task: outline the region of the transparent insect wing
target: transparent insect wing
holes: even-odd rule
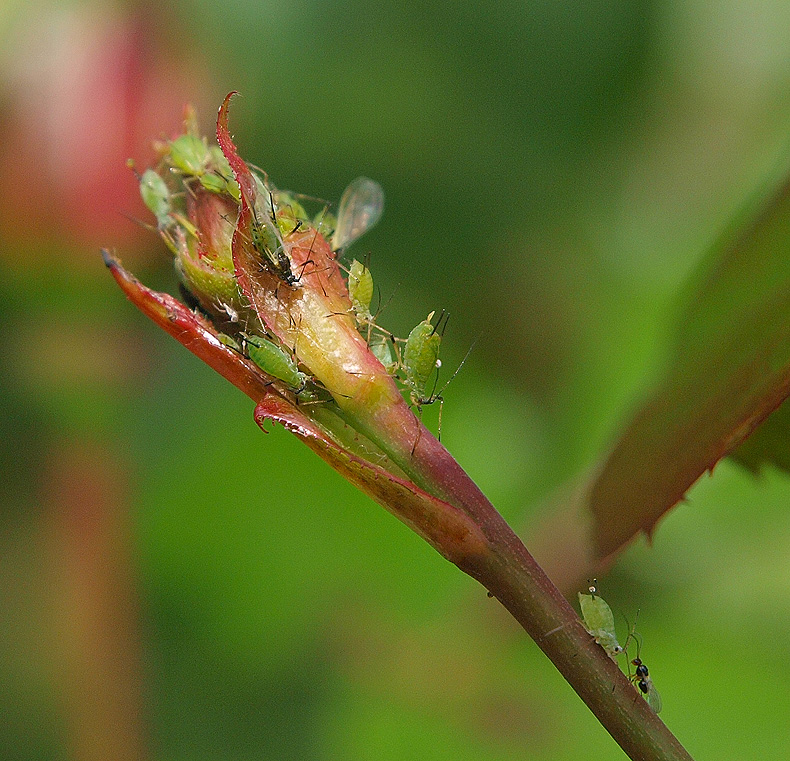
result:
[[[375,181],[365,177],[359,177],[352,181],[343,193],[340,203],[335,231],[332,240],[332,247],[335,251],[347,248],[360,237],[377,223],[382,214],[384,202],[384,195],[381,186]]]
[[[662,701],[660,695],[653,684],[652,679],[647,679],[647,700],[648,704],[656,714],[660,713],[662,706]]]

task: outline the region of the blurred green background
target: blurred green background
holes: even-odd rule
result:
[[[360,173],[378,179],[388,196],[384,219],[361,243],[387,306],[379,321],[401,335],[435,308],[452,313],[442,358],[452,370],[474,342],[472,355],[445,395],[443,440],[527,541],[545,518],[545,500],[597,461],[660,366],[673,318],[674,295],[716,233],[786,154],[790,116],[790,7],[783,3],[626,0],[402,3],[328,2],[17,2],[0,6],[2,137],[0,148],[0,416],[4,487],[0,507],[0,757],[7,759],[317,760],[420,759],[492,761],[623,758],[622,754],[547,661],[486,593],[280,429],[264,436],[252,421],[252,404],[128,305],[101,263],[98,246],[108,245],[152,287],[174,290],[173,267],[155,236],[125,216],[145,218],[126,159],[151,160],[150,141],[176,130],[184,101],[196,102],[208,133],[223,95],[237,88],[231,122],[241,152],[282,187],[333,200]],[[639,609],[644,658],[663,697],[665,720],[696,759],[781,758],[790,738],[782,665],[790,648],[790,484],[772,470],[757,481],[725,461],[659,527],[652,548],[639,541],[600,584],[620,621]]]

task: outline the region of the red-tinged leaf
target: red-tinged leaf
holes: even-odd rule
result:
[[[650,535],[659,519],[682,498],[691,485],[706,471],[741,444],[790,393],[790,182],[740,219],[747,220],[728,232],[713,248],[688,293],[688,300],[678,327],[673,358],[661,382],[619,439],[591,488],[588,504],[594,518],[593,537],[600,558],[620,549],[641,530]]]
[[[286,281],[271,262],[262,259],[256,247],[254,229],[261,221],[255,217],[256,184],[248,166],[241,159],[228,131],[228,107],[232,93],[226,97],[218,115],[217,136],[220,147],[228,160],[241,189],[239,214],[232,242],[233,258],[237,283],[267,330],[293,351],[299,362],[309,374],[327,389],[341,408],[358,423],[354,426],[367,433],[387,431],[389,435],[403,438],[404,418],[413,418],[394,380],[373,353],[355,326],[352,306],[333,251],[322,235],[312,228],[295,231],[285,237],[289,266],[297,282]],[[384,427],[368,425],[380,414],[390,416],[392,425]],[[394,443],[390,440],[377,442],[383,449]],[[400,454],[407,452],[403,441],[398,441]],[[389,447],[391,456],[397,447]]]
[[[280,397],[272,394],[261,401],[255,411],[255,420],[262,428],[266,420],[277,421],[298,437],[344,477],[370,496],[421,536],[450,561],[462,565],[473,556],[485,556],[490,550],[488,542],[474,521],[454,506],[428,494],[406,479],[397,477],[378,466],[340,447],[298,409]]]
[[[731,457],[756,475],[765,464],[771,464],[790,473],[790,403],[784,402],[778,409],[769,416],[766,420],[747,440],[731,453]]]
[[[193,312],[182,303],[168,294],[153,291],[142,284],[121,265],[120,261],[103,249],[104,262],[128,298],[145,314],[188,349],[256,402],[274,392],[273,379],[266,375],[252,362],[221,342],[215,329],[208,321]]]
[[[256,184],[249,167],[240,157],[228,130],[228,107],[233,91],[226,98],[219,110],[217,124],[217,139],[241,189],[240,209],[232,244],[234,265],[239,286],[256,311],[263,324],[287,346],[297,345],[300,334],[310,328],[302,324],[306,316],[304,305],[305,300],[319,300],[320,320],[343,324],[347,333],[356,332],[348,293],[333,251],[322,235],[312,228],[286,236],[292,272],[296,275],[298,285],[294,288],[283,282],[276,272],[261,261],[261,255],[255,248],[252,227],[255,221],[254,212],[257,194]]]
[[[239,212],[232,240],[233,261],[238,285],[245,297],[258,310],[256,299],[265,293],[277,303],[280,283],[276,275],[261,265],[259,254],[254,250],[252,228],[256,195],[256,187],[254,179],[249,168],[239,155],[228,128],[228,111],[230,100],[237,94],[235,90],[228,94],[219,109],[216,129],[217,141],[233,172],[240,189]],[[259,312],[259,317],[267,328],[284,341],[274,327]],[[256,273],[257,278],[252,278],[252,273]]]
[[[240,157],[228,129],[228,110],[230,101],[237,91],[232,91],[226,97],[220,107],[218,113],[216,134],[218,143],[223,153],[227,159],[239,185],[242,207],[254,205],[256,194],[256,186],[250,170],[246,163]]]

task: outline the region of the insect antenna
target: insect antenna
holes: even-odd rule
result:
[[[141,227],[150,232],[156,233],[160,232],[159,231],[158,227],[144,221],[132,215],[125,212],[121,212],[121,215],[133,223]]]
[[[434,381],[434,386],[431,396],[426,399],[421,400],[420,411],[422,404],[432,404],[438,401],[440,402],[437,429],[437,438],[441,441],[441,433],[442,417],[444,400],[442,395],[446,389],[459,373],[470,355],[476,343],[476,340],[469,348],[464,357],[457,367],[450,378],[446,381],[437,394],[436,387],[438,383],[439,375],[437,371]]]
[[[438,395],[441,395],[444,391],[455,378],[463,367],[465,363],[468,359],[470,355],[476,344],[476,339],[470,346],[463,358],[452,375],[444,384],[440,390]],[[438,379],[438,373],[437,375],[437,381]]]
[[[639,658],[641,649],[642,639],[641,635],[636,630],[640,610],[638,609],[632,626],[625,615],[622,615],[626,623],[628,633],[624,645],[624,652],[626,652],[626,657],[629,645],[632,640],[636,643],[637,649],[637,653],[636,657]]]

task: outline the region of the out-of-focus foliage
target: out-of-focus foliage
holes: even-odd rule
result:
[[[120,215],[144,216],[126,155],[147,166],[142,141],[108,153],[98,138],[120,134],[160,138],[180,123],[183,100],[196,100],[206,129],[227,90],[241,90],[235,140],[284,187],[335,200],[355,175],[374,177],[386,191],[386,210],[379,225],[354,246],[359,259],[369,250],[386,324],[403,336],[430,309],[449,308],[452,317],[441,347],[447,375],[476,339],[471,357],[445,394],[442,439],[531,545],[537,504],[596,458],[663,364],[674,296],[712,239],[773,167],[787,142],[790,76],[789,10],[774,3],[633,2],[543,3],[180,2],[170,7],[76,2],[69,4],[26,3],[4,7],[2,76],[5,125],[33,114],[20,136],[43,134],[23,150],[7,128],[0,148],[26,160],[1,159],[4,198],[28,203],[3,214],[0,379],[4,492],[0,538],[0,707],[4,724],[0,757],[12,759],[65,758],[67,748],[84,748],[81,696],[98,692],[111,643],[125,640],[142,677],[140,722],[133,707],[114,726],[145,726],[154,758],[183,759],[615,759],[622,755],[536,649],[481,590],[284,432],[260,433],[247,400],[145,321],[121,298],[97,255],[100,242],[147,263],[146,283],[173,289],[176,280],[156,239]],[[758,481],[725,461],[660,528],[651,549],[634,545],[601,584],[619,628],[640,609],[641,654],[664,699],[663,717],[695,756],[725,759],[784,754],[788,697],[777,685],[776,665],[789,647],[788,481],[769,467]],[[105,77],[77,100],[66,62],[84,62],[106,21],[116,35],[101,50],[150,50],[191,73],[175,80],[165,66],[110,79],[112,54],[88,68]],[[92,245],[67,220],[85,219],[110,196],[73,162],[64,164],[63,141],[86,133],[69,157],[110,157],[102,174],[128,186],[114,230],[91,224]],[[99,590],[115,627],[92,639],[90,602]],[[116,515],[132,540],[106,520],[102,534],[83,504]],[[556,565],[570,554],[561,533],[540,559]],[[169,92],[143,120],[138,93]],[[129,618],[108,603],[139,610],[138,629],[128,641]],[[54,161],[66,185],[41,172]]]
[[[790,452],[788,448],[790,425],[790,407],[784,404],[769,417],[752,436],[733,453],[732,457],[756,474],[767,464],[774,465],[786,471],[790,471]]]
[[[783,185],[749,208],[743,219],[714,246],[690,288],[679,321],[671,359],[660,382],[624,432],[590,489],[589,504],[594,523],[593,539],[599,558],[612,554],[642,530],[651,535],[659,519],[680,500],[692,484],[723,457],[736,449],[784,401],[790,390],[790,178]],[[753,460],[759,446],[764,460],[775,462],[787,452],[787,444],[779,442],[774,431],[776,454],[767,445],[767,436],[759,434],[763,444],[749,444]]]

